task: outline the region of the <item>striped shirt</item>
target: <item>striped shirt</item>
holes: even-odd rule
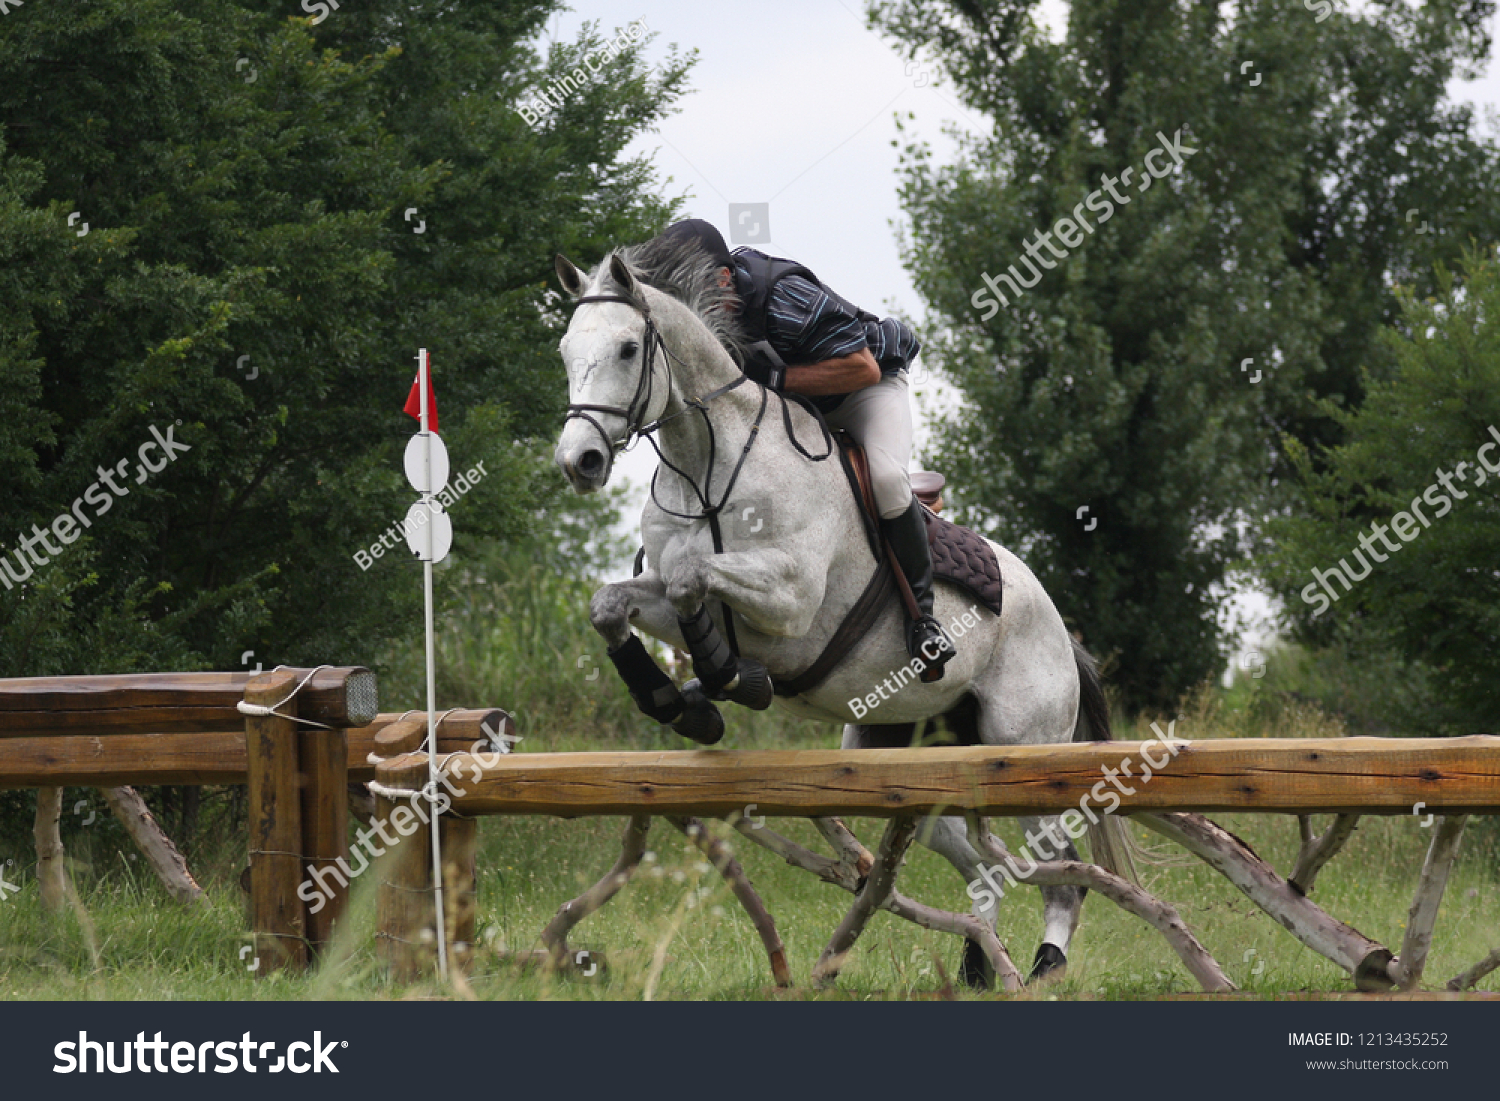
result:
[[[788,366],[803,366],[850,355],[868,347],[884,375],[893,375],[906,368],[921,348],[917,336],[895,317],[862,321],[849,303],[809,279],[793,274],[777,281],[766,307],[766,340]],[[843,400],[843,394],[810,399],[825,413],[833,411]]]

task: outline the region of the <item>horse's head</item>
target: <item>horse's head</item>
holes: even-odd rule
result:
[[[616,452],[634,432],[662,415],[670,398],[672,378],[659,347],[660,340],[650,316],[646,291],[619,255],[610,254],[606,277],[589,294],[587,277],[567,259],[557,255],[554,266],[564,289],[578,301],[578,307],[560,345],[569,383],[569,413],[553,456],[577,493],[591,493],[606,485]]]

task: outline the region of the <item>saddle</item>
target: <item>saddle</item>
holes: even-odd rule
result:
[[[868,633],[903,580],[898,583],[881,535],[865,451],[845,431],[835,432],[842,464],[860,511],[877,568],[868,585],[817,659],[804,671],[793,677],[773,676],[775,694],[783,696],[801,695],[826,679],[853,645]],[[912,490],[922,505],[935,578],[956,585],[998,616],[1002,612],[1003,582],[993,549],[982,536],[936,515],[943,505],[941,494],[946,482],[942,474],[922,471],[912,476]]]

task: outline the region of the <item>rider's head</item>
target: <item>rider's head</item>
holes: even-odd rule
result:
[[[710,223],[701,219],[688,219],[672,224],[658,236],[660,240],[667,241],[686,239],[696,243],[720,268],[720,286],[728,286],[732,278],[733,262],[730,252],[720,232]]]

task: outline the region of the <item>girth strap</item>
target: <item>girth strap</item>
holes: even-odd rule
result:
[[[892,586],[892,571],[888,564],[883,562],[878,565],[865,589],[820,654],[806,670],[794,677],[784,678],[772,674],[775,694],[786,697],[800,695],[820,685],[844,659],[849,651],[872,627],[888,603]]]

